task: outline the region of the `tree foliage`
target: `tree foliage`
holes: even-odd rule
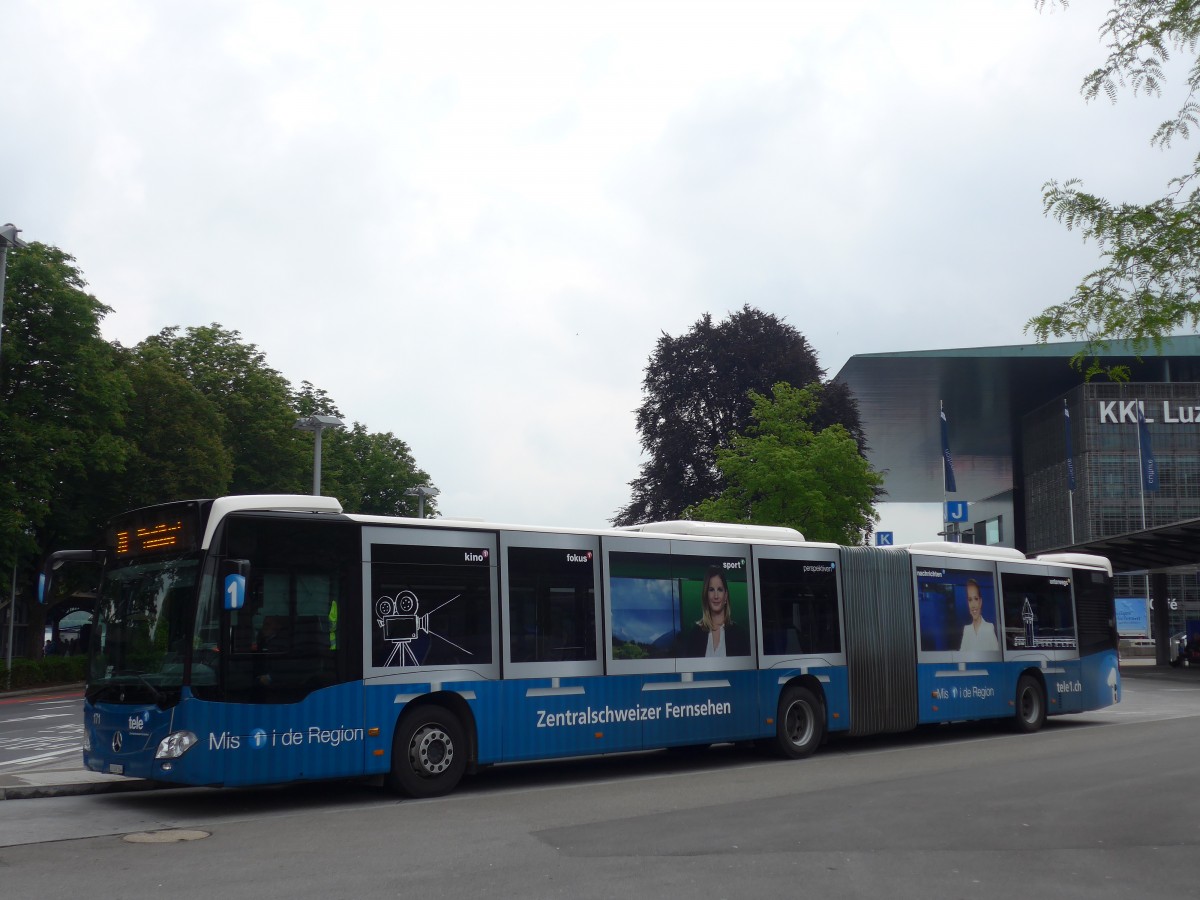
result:
[[[98,513],[105,506],[105,481],[122,470],[130,449],[122,433],[130,382],[117,368],[115,349],[100,336],[100,321],[111,310],[85,291],[86,283],[71,257],[56,248],[33,242],[25,248],[9,250],[4,300],[4,331],[0,354],[0,569],[6,569],[19,556],[60,541],[92,540]]]
[[[725,479],[716,465],[717,450],[728,446],[732,435],[747,428],[753,410],[750,391],[767,392],[778,382],[803,385],[821,381],[825,375],[812,348],[800,332],[777,317],[746,305],[717,324],[705,313],[686,334],[676,337],[662,333],[648,362],[643,383],[644,401],[637,411],[637,425],[647,458],[638,477],[631,482],[632,498],[612,519],[616,525],[678,518],[686,508],[722,493]],[[818,429],[840,422],[862,449],[864,442],[857,406],[844,384],[828,384],[812,414],[812,424]]]
[[[56,248],[34,243],[8,252],[0,349],[0,588],[7,599],[13,563],[18,564],[18,601],[29,613],[28,635],[40,635],[42,618],[33,587],[39,561],[51,550],[98,546],[104,523],[120,511],[166,501],[243,493],[306,493],[311,485],[312,435],[293,428],[299,415],[341,415],[331,396],[306,381],[295,391],[258,348],[219,324],[196,328],[170,327],[129,349],[102,339],[99,322],[112,310],[90,294],[73,258]],[[348,512],[415,515],[418,503],[404,492],[431,479],[416,464],[406,443],[390,433],[375,434],[356,421],[348,431],[325,435],[326,493],[340,498]],[[427,515],[437,508],[427,501]]]
[[[800,530],[810,540],[858,545],[870,534],[877,519],[873,503],[882,483],[882,475],[872,470],[851,434],[839,423],[816,429],[811,424],[820,405],[821,386],[815,383],[799,389],[781,382],[773,387],[773,398],[752,391],[751,423],[743,434],[734,435],[730,447],[716,450],[717,464],[727,485],[720,495],[690,507],[685,513],[686,518],[737,523],[789,526]]]
[[[156,354],[173,368],[215,407],[220,417],[222,442],[231,455],[233,470],[228,492],[239,494],[278,492],[308,492],[311,453],[294,429],[296,417],[291,386],[283,375],[266,364],[265,356],[256,345],[242,341],[239,332],[214,324],[182,330],[175,325],[140,343],[137,349],[143,354]]]
[[[1069,299],[1032,318],[1025,326],[1042,342],[1054,337],[1069,337],[1086,343],[1074,360],[1090,377],[1102,372],[1117,380],[1128,378],[1125,367],[1102,367],[1099,357],[1115,341],[1129,341],[1136,353],[1161,349],[1162,338],[1183,328],[1194,332],[1200,325],[1200,155],[1196,156],[1190,170],[1169,181],[1165,195],[1147,203],[1115,202],[1084,190],[1081,180],[1049,181],[1042,187],[1045,213],[1098,246],[1103,264],[1083,278]],[[1196,54],[1200,31],[1200,0],[1115,0],[1100,31],[1108,53],[1105,63],[1084,78],[1082,92],[1089,101],[1103,94],[1115,103],[1122,89],[1160,97],[1168,83],[1165,67],[1175,53],[1194,58],[1181,90],[1184,98],[1173,117],[1161,123],[1151,137],[1151,145],[1166,149],[1177,139],[1188,139],[1200,113],[1200,59]]]
[[[362,424],[355,422],[347,432],[335,432],[329,435],[326,445],[326,492],[338,497],[348,512],[381,515],[414,516],[418,515],[418,498],[406,494],[406,490],[430,483],[429,475],[418,467],[407,444],[392,433],[369,433]],[[427,497],[424,504],[425,517],[434,517],[437,512],[435,498]]]
[[[223,440],[224,421],[217,406],[169,363],[160,347],[150,344],[124,353],[125,369],[132,387],[125,434],[132,447],[120,484],[120,494],[113,510],[138,508],[160,502],[168,498],[199,498],[220,496],[229,492],[233,469],[232,455]]]

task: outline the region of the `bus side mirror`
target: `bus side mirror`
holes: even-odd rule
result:
[[[38,603],[44,605],[52,594],[54,583],[55,573],[66,564],[91,564],[103,566],[108,558],[105,550],[69,550],[67,551],[57,551],[49,555],[44,562],[38,578],[37,593]]]
[[[224,609],[229,610],[238,610],[244,606],[246,597],[246,583],[250,573],[250,561],[243,559],[226,559],[222,561],[221,572],[223,583]]]

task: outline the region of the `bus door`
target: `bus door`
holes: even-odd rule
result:
[[[223,760],[225,784],[262,783],[363,774],[365,754],[365,729],[361,714],[361,642],[346,630],[357,624],[361,592],[358,527],[344,521],[321,521],[312,516],[269,516],[250,514],[227,517],[222,540],[225,557],[246,565],[245,595],[230,609],[222,578],[213,579],[200,609],[192,669],[192,691],[200,701],[223,699],[225,705],[217,711],[204,703],[192,708],[198,715],[215,717],[201,738],[212,755]],[[222,621],[226,624],[220,646],[213,645]],[[222,675],[219,685],[211,674],[216,668]]]
[[[916,589],[918,640],[918,690],[920,722],[999,717],[1011,712],[999,637],[996,569],[994,562],[946,556],[912,556]]]
[[[643,747],[710,743],[742,739],[754,735],[759,718],[756,690],[756,660],[753,637],[758,632],[749,585],[749,546],[696,541],[607,538],[603,541],[607,598],[605,638],[609,649],[609,672],[633,676],[615,680],[636,686],[636,695],[624,700],[636,704]]]
[[[598,537],[548,533],[504,532],[500,534],[504,674],[503,759],[514,760],[593,753],[601,749],[613,749],[613,732],[608,723],[598,721],[611,700],[599,653],[601,620],[598,613],[600,565]]]
[[[1000,565],[1003,602],[1005,657],[1011,663],[1018,663],[1020,669],[1035,667],[1041,671],[1046,685],[1048,713],[1077,712],[1083,710],[1083,689],[1073,603],[1072,583],[1076,573],[1069,568],[1043,565],[1028,566]]]

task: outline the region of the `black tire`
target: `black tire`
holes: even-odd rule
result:
[[[1015,710],[1015,723],[1018,730],[1024,733],[1032,733],[1041,729],[1045,723],[1047,711],[1045,691],[1037,679],[1029,675],[1022,675],[1019,680],[1016,689]]]
[[[400,721],[394,736],[391,770],[387,778],[388,785],[392,790],[414,798],[424,798],[445,795],[455,788],[466,770],[468,748],[464,730],[457,716],[445,708],[437,705],[424,705],[406,713]]]
[[[811,756],[821,744],[825,731],[825,711],[822,703],[809,689],[798,685],[793,685],[786,688],[781,695],[777,712],[775,750],[785,758],[798,759]]]

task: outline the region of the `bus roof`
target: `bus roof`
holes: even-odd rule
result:
[[[438,528],[471,526],[541,532],[593,534],[632,532],[654,537],[680,536],[749,542],[778,542],[804,545],[811,547],[835,547],[835,544],[808,542],[800,531],[789,527],[679,520],[644,523],[616,528],[571,528],[494,523],[472,518],[448,518],[426,519],[357,514],[350,517],[357,522],[386,524],[400,521]],[[220,521],[231,513],[249,510],[303,512],[319,514],[342,514],[343,508],[336,498],[322,496],[269,494],[229,496],[213,500],[202,545],[208,547]],[[937,541],[911,543],[895,547],[913,554],[925,553],[1058,564],[1094,568],[1112,574],[1111,562],[1106,557],[1076,553],[1055,553],[1029,557],[1014,548]]]
[[[212,504],[201,547],[208,548],[217,527],[221,520],[231,513],[246,510],[273,510],[339,514],[343,511],[339,500],[329,497],[305,495],[240,495],[217,498]]]
[[[788,527],[682,520],[652,522],[620,527],[616,530],[650,533],[671,534],[706,537],[725,537],[742,539],[748,541],[761,540],[805,542],[804,535],[798,530]]]

